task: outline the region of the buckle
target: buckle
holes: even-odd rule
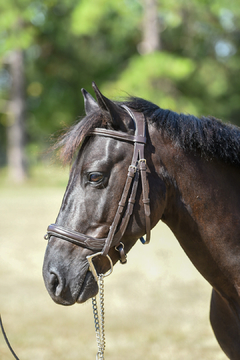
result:
[[[115,250],[119,252],[120,258],[121,265],[122,264],[126,264],[127,262],[127,255],[125,253],[124,249],[124,245],[121,241],[118,246],[117,244],[115,247]]]
[[[135,173],[136,173],[137,167],[133,165],[130,165],[128,169],[129,173],[132,169],[134,172]]]

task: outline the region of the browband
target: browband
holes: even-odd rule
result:
[[[123,132],[112,130],[101,128],[95,128],[88,134],[93,135],[98,135],[102,136],[115,138],[122,141],[136,142],[146,144],[146,138],[145,136],[137,135],[139,136],[127,134]]]

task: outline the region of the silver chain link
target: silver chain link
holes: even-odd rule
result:
[[[96,355],[96,360],[104,360],[105,342],[105,334],[104,323],[105,319],[104,304],[104,276],[103,274],[99,274],[98,276],[99,290],[100,313],[100,323],[99,321],[99,317],[96,297],[92,297],[92,303],[94,319],[95,326],[96,338],[98,349],[98,351]]]

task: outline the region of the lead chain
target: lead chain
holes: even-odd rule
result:
[[[104,315],[105,315],[104,310],[104,277],[103,273],[98,275],[99,287],[99,292],[100,312],[100,324],[99,321],[99,317],[96,297],[92,297],[92,303],[94,319],[95,326],[96,338],[98,349],[98,351],[96,355],[96,360],[104,360],[105,342]]]

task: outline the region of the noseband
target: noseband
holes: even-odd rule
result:
[[[121,132],[100,128],[96,128],[88,135],[95,136],[95,135],[114,138],[121,141],[132,142],[134,146],[133,154],[131,163],[128,169],[127,177],[121,198],[113,221],[110,227],[107,238],[95,238],[63,227],[55,224],[48,225],[47,233],[44,238],[47,240],[52,236],[62,239],[84,248],[95,251],[104,256],[107,256],[110,248],[113,247],[120,252],[120,261],[125,264],[126,260],[126,256],[124,252],[124,246],[121,240],[125,232],[133,211],[139,180],[139,176],[141,177],[142,189],[142,200],[144,205],[146,234],[146,241],[141,237],[141,241],[146,244],[150,242],[150,211],[149,188],[146,175],[147,166],[146,165],[146,160],[144,157],[144,150],[146,142],[146,127],[144,114],[131,111],[127,106],[123,105],[122,106],[128,113],[132,119],[135,125],[135,134],[131,135]]]

